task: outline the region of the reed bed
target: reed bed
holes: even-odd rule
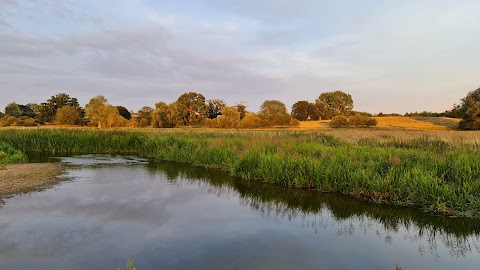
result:
[[[476,138],[469,140],[458,140],[449,135],[443,138],[419,132],[409,136],[393,132],[364,136],[360,133],[355,136],[347,137],[338,133],[286,131],[277,130],[267,131],[208,131],[186,130],[105,130],[75,129],[21,130],[10,129],[0,131],[0,140],[24,152],[54,155],[89,154],[95,153],[110,154],[126,154],[222,169],[237,177],[252,181],[259,181],[297,188],[310,188],[325,192],[337,192],[367,199],[375,202],[418,207],[427,212],[446,215],[480,218],[480,147]]]

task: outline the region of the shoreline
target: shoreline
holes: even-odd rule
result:
[[[0,200],[24,193],[28,193],[50,187],[62,181],[58,176],[64,171],[59,164],[51,163],[20,163],[18,164],[9,164],[4,166],[4,169],[0,170]]]

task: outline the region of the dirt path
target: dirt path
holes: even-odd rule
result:
[[[0,199],[16,194],[37,190],[58,183],[60,180],[56,177],[62,172],[62,168],[58,164],[50,163],[28,163],[26,164],[20,164],[6,165],[4,169],[0,169]]]

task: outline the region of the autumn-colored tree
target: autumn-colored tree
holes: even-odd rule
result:
[[[77,125],[81,122],[81,117],[80,113],[76,108],[72,106],[67,105],[62,107],[57,110],[56,115],[54,119],[54,124],[59,125]]]
[[[295,103],[292,107],[292,117],[300,121],[313,120],[318,120],[319,118],[318,110],[316,105],[307,101],[303,100],[304,101],[299,101]]]
[[[207,118],[211,119],[215,119],[216,118],[220,115],[222,114],[222,110],[226,107],[226,105],[225,101],[219,99],[216,99],[212,100],[208,100],[207,103],[207,109],[206,114]]]
[[[247,113],[246,106],[242,104],[238,104],[235,106],[240,115],[240,119],[243,119],[246,115]]]
[[[217,118],[218,127],[223,128],[235,128],[239,125],[240,121],[240,114],[235,107],[226,107],[222,109],[222,114],[221,116]]]
[[[239,127],[242,128],[250,129],[251,128],[258,128],[260,125],[260,117],[256,114],[252,112],[248,113],[247,112],[245,116],[240,122]]]
[[[193,92],[183,93],[176,101],[176,106],[175,110],[179,117],[181,117],[183,121],[183,125],[199,125],[205,117],[206,113],[207,107],[205,103],[205,98],[203,95]]]
[[[353,108],[353,101],[352,96],[341,91],[337,91],[331,92],[322,93],[316,101],[316,104],[319,112],[322,119],[328,119],[334,116],[338,115],[342,115],[349,116]]]
[[[263,126],[289,125],[291,116],[288,113],[285,104],[277,100],[267,100],[261,105],[261,109],[258,115],[261,121],[260,124]]]
[[[462,99],[461,104],[455,108],[456,110],[456,114],[462,118],[461,122],[459,124],[459,129],[474,130],[480,130],[480,88],[475,90],[468,93],[466,97]]]
[[[98,95],[90,100],[86,106],[86,116],[90,118],[91,123],[96,124],[98,128],[107,127],[112,127],[114,122],[113,117],[109,115],[119,115],[118,110],[113,106],[109,104],[107,99],[103,95]]]
[[[64,93],[60,93],[48,99],[46,103],[41,103],[38,109],[37,120],[42,123],[47,122],[52,122],[55,116],[58,109],[66,105],[71,106],[75,108],[79,111],[80,115],[83,116],[83,110],[80,106],[76,98],[71,98],[68,94]]]

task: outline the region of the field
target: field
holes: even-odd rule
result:
[[[224,170],[239,178],[251,181],[260,181],[295,188],[309,188],[324,192],[337,192],[367,199],[374,202],[417,207],[427,212],[439,214],[480,218],[480,161],[478,157],[480,150],[480,134],[476,132],[443,131],[399,130],[381,129],[332,129],[309,131],[274,130],[268,131],[202,130],[190,129],[152,130],[38,129],[4,129],[0,131],[0,140],[22,151],[50,155],[82,154],[93,153],[126,154],[184,163]]]
[[[391,117],[375,117],[378,123],[377,128],[386,129],[404,129],[427,130],[440,130],[438,131],[456,130],[461,119],[448,118],[444,117],[407,117],[401,116],[395,117],[389,116]],[[297,130],[304,130],[325,129],[329,128],[329,120],[324,120],[322,121],[302,121],[299,126],[292,129]]]

